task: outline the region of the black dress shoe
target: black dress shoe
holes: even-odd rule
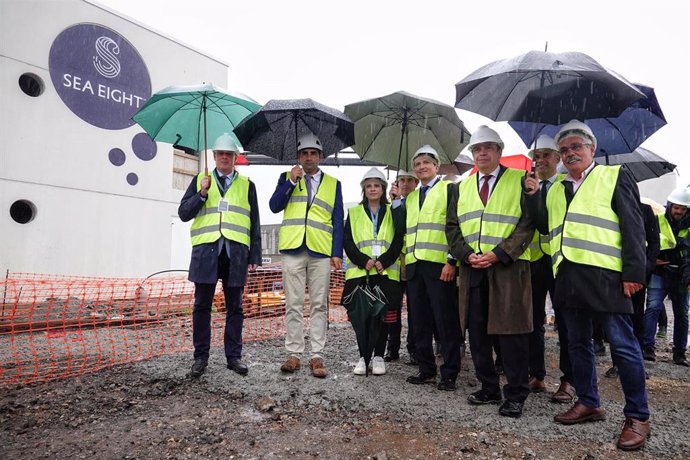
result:
[[[523,409],[523,403],[506,400],[499,408],[499,414],[503,416],[517,418],[521,417]]]
[[[238,374],[243,376],[248,374],[248,369],[247,365],[240,360],[239,359],[228,363],[228,369],[232,370]]]
[[[410,355],[409,360],[406,364],[407,365],[413,366],[417,366],[418,365],[418,361],[417,360],[414,356],[415,355]]]
[[[456,383],[454,379],[448,378],[442,378],[436,387],[440,390],[447,391],[455,391],[456,389]]]
[[[384,361],[386,362],[390,362],[399,360],[399,354],[397,353],[387,353],[384,357]]]
[[[502,397],[500,391],[497,393],[490,393],[482,389],[469,395],[467,399],[469,403],[474,405],[495,404],[500,404],[502,401]]]
[[[425,384],[436,384],[436,374],[428,374],[420,372],[418,374],[407,377],[406,381],[409,383],[418,385]]]
[[[204,373],[207,366],[207,360],[201,358],[197,358],[194,362],[193,366],[192,366],[190,375],[194,378],[198,378],[199,377]]]

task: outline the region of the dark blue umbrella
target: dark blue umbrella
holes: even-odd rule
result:
[[[646,97],[635,102],[617,117],[587,119],[583,120],[592,130],[597,139],[597,150],[595,156],[607,156],[632,152],[654,133],[667,123],[660,107],[653,88],[637,84],[635,85]],[[514,121],[508,121],[509,125],[513,128],[528,148],[532,145],[539,135],[544,134],[554,137],[563,125],[549,125],[541,123]]]
[[[617,116],[635,101],[645,96],[624,78],[605,68],[592,58],[582,53],[574,52],[556,53],[531,51],[520,56],[491,63],[475,71],[456,84],[456,100],[455,107],[477,113],[496,121],[522,121],[537,122],[557,125],[565,123],[572,119],[584,119]]]
[[[285,161],[297,162],[297,141],[300,136],[312,133],[317,136],[321,142],[324,156],[328,156],[354,144],[354,125],[350,118],[342,112],[309,99],[297,99],[293,100],[270,100],[258,111],[243,120],[234,130],[244,149],[259,154]]]

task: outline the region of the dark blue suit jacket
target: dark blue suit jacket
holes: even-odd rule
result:
[[[253,182],[249,181],[248,199],[250,207],[250,247],[229,240],[230,258],[227,286],[234,287],[240,287],[246,285],[247,275],[247,268],[249,264],[261,265],[261,237],[259,211],[255,186]],[[218,241],[211,243],[193,246],[188,279],[193,282],[200,283],[215,284],[221,276],[218,272]],[[184,223],[195,218],[204,205],[200,194],[197,189],[197,178],[195,177],[190,184],[181,201],[177,214]]]

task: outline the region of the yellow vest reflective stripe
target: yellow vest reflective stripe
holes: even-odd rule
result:
[[[670,224],[666,218],[665,214],[661,214],[657,216],[659,222],[660,232],[660,250],[664,250],[673,249],[677,246],[677,241]],[[678,234],[679,238],[683,238],[687,237],[688,233],[688,229],[681,229]]]
[[[532,241],[529,246],[530,254],[530,261],[535,262],[541,259],[545,254],[551,256],[550,243],[550,236],[541,234],[535,230]]]
[[[568,207],[566,202],[563,182],[556,182],[547,196],[547,206],[549,217],[553,271],[555,277],[560,264],[565,258],[575,263],[594,266],[622,272],[622,236],[620,232],[618,216],[610,206],[621,166],[604,166],[598,165],[591,170],[578,189]]]
[[[447,208],[447,188],[449,181],[440,180],[434,186],[427,191],[422,209],[419,208],[420,189],[419,188],[410,193],[405,200],[407,213],[406,250],[405,261],[406,265],[414,263],[418,260],[422,260],[439,263],[446,263],[449,249],[445,231]]]
[[[478,173],[460,182],[457,211],[458,219],[463,237],[475,253],[486,253],[491,251],[513,233],[522,214],[520,203],[522,192],[521,181],[525,171],[510,168],[505,170],[495,185],[485,207],[480,199],[477,185],[478,181]],[[530,261],[530,251],[528,247],[517,259]]]
[[[193,246],[217,241],[222,236],[229,240],[234,241],[249,247],[250,243],[250,207],[248,199],[249,181],[247,177],[236,174],[230,187],[225,194],[225,199],[229,204],[228,210],[223,212],[219,211],[219,206],[222,196],[214,174],[211,174],[211,184],[206,201],[194,220],[191,227],[191,242]],[[197,176],[197,189],[201,189],[201,180],[206,176],[202,173]]]
[[[305,234],[307,248],[315,252],[330,256],[332,251],[332,235],[333,231],[332,216],[335,204],[337,180],[329,175],[322,173],[321,181],[316,194],[313,199],[311,206],[307,207],[307,184],[302,178],[295,187],[284,211],[283,220],[279,232],[279,250],[287,250],[299,248],[305,240]],[[289,181],[289,172],[285,174]]]
[[[386,205],[386,211],[380,226],[378,234],[376,239],[374,239],[373,232],[373,224],[366,212],[362,204],[348,209],[349,222],[353,240],[360,252],[372,258],[373,251],[372,250],[375,244],[379,245],[382,253],[388,250],[392,244],[395,232],[390,205]],[[367,275],[367,271],[358,267],[353,264],[349,264],[345,276],[345,280],[363,277]],[[385,269],[382,274],[395,281],[400,281],[400,266],[397,258],[395,263]],[[374,267],[369,272],[370,275],[374,275],[379,274]]]

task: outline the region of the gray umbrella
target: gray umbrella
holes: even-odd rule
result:
[[[439,154],[441,163],[450,164],[465,146],[469,140],[469,134],[453,107],[438,101],[419,97],[403,91],[399,91],[388,95],[350,104],[345,107],[345,112],[355,124],[355,142],[354,149],[362,159],[385,164],[395,168],[409,171],[413,168],[410,162],[411,157],[418,148],[426,144],[431,145]]]
[[[574,119],[616,117],[635,101],[645,97],[635,86],[614,72],[607,69],[586,54],[575,52],[558,53],[531,51],[517,57],[496,61],[476,70],[456,84],[456,100],[455,107],[477,113],[496,121],[527,121],[559,125]]]
[[[637,182],[660,177],[675,170],[676,166],[658,155],[642,147],[639,147],[632,152],[614,155],[606,157],[595,157],[596,161],[601,164],[616,165],[621,165],[629,171]]]
[[[270,100],[258,111],[243,120],[234,130],[245,150],[264,155],[294,164],[297,159],[297,139],[303,135],[312,133],[318,137],[323,147],[324,157],[337,152],[354,143],[354,129],[352,121],[342,112],[309,99],[296,99],[294,100]]]

